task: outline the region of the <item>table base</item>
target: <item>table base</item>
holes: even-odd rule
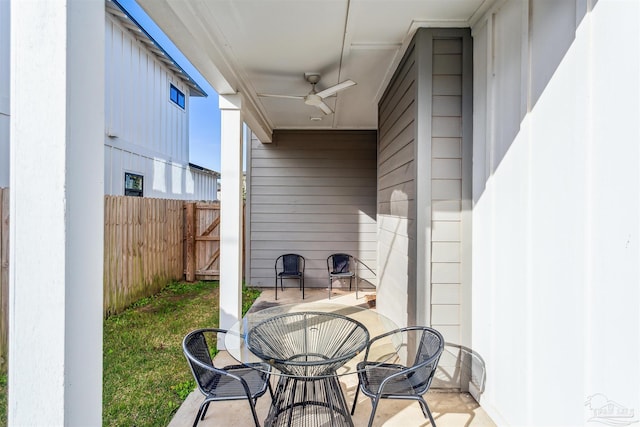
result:
[[[337,375],[320,378],[312,378],[280,377],[275,393],[274,400],[264,426],[342,426],[354,427]]]

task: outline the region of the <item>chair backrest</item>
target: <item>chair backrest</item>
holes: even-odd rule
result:
[[[351,255],[342,253],[337,253],[330,256],[331,260],[331,264],[333,268],[332,273],[345,273],[350,272],[350,264]]]
[[[437,367],[439,360],[444,348],[444,340],[441,334],[437,330],[427,327],[416,327],[411,328],[419,334],[417,341],[416,355],[413,366],[424,364],[421,368],[415,371],[411,376],[410,381],[414,387],[421,394],[429,388]]]
[[[212,385],[211,379],[217,374],[211,368],[215,369],[210,353],[210,349],[205,336],[205,332],[210,333],[226,333],[226,331],[221,329],[200,329],[191,332],[183,339],[183,351],[191,369],[193,375],[199,387],[206,394]]]
[[[298,275],[304,272],[304,257],[298,254],[289,253],[281,255],[276,259],[275,264],[275,270],[277,275],[279,270],[282,273],[288,275]]]
[[[300,260],[301,256],[296,254],[286,254],[282,256],[283,272],[290,274],[300,274]]]

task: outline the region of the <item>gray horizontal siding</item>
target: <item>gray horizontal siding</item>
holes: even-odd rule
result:
[[[332,176],[321,176],[307,177],[305,176],[297,177],[294,183],[289,177],[273,176],[261,176],[257,183],[252,183],[252,186],[259,186],[272,187],[276,190],[280,188],[291,188],[300,186],[311,187],[317,186],[332,187],[336,187],[335,182],[335,178]],[[339,187],[352,186],[369,187],[372,179],[367,175],[366,177],[351,177],[341,180]]]
[[[360,259],[375,270],[377,237],[376,216],[376,145],[377,135],[375,131],[275,131],[272,144],[262,144],[254,139],[251,144],[249,165],[250,183],[248,191],[250,255],[249,281],[254,286],[273,286],[275,278],[274,261],[280,254],[291,252],[298,253],[306,258],[305,283],[306,287],[326,287],[328,282],[326,259],[333,252],[347,252]],[[374,274],[362,268],[358,274],[365,280],[376,283]],[[298,286],[292,281],[289,286]]]
[[[362,213],[363,212],[352,214],[339,214],[331,213],[324,215],[320,220],[318,217],[318,213],[308,213],[310,214],[300,213],[294,216],[283,216],[280,212],[270,213],[254,213],[251,214],[252,225],[258,223],[287,223],[291,225],[298,223],[312,223],[319,220],[321,224],[350,224],[354,223],[367,224],[370,219],[370,215]]]
[[[377,298],[384,313],[391,316],[398,324],[406,324],[407,303],[412,298],[409,287],[414,275],[415,256],[414,251],[415,230],[416,164],[415,156],[416,150],[416,66],[413,44],[396,72],[379,105],[378,184],[378,247],[379,283]]]
[[[463,94],[463,68],[469,65],[463,61],[463,29],[441,30],[421,29],[409,46],[380,102],[379,109],[378,177],[377,205],[378,221],[378,309],[401,325],[422,322],[438,328],[449,342],[460,343],[468,312],[463,303],[468,298],[465,283],[468,279],[467,252],[469,233],[464,207],[466,194],[464,177],[470,177],[468,160],[469,140],[462,141],[470,120],[468,80]],[[442,357],[440,370],[452,380],[441,386],[459,388],[460,368],[453,357]]]
[[[374,180],[376,174],[375,169],[356,168],[351,165],[344,164],[340,159],[336,159],[336,168],[332,168],[329,163],[322,167],[315,167],[314,159],[307,159],[308,166],[299,165],[303,162],[298,162],[299,167],[281,167],[276,170],[271,168],[265,167],[252,168],[252,177],[256,178],[274,176],[274,173],[281,177],[295,178],[304,176],[309,178],[316,177],[327,177],[327,171],[331,169],[333,178],[344,178],[347,183],[349,178],[355,178],[370,177]],[[342,185],[344,182],[340,182]]]
[[[462,222],[462,145],[462,39],[442,40],[435,39],[433,43],[433,62],[432,133],[431,171],[432,185],[431,211],[432,215],[431,228],[431,325],[441,331],[449,342],[461,343],[462,313]],[[455,379],[456,363],[453,361],[442,364],[441,369]],[[456,388],[462,385],[453,379],[447,386]]]
[[[252,215],[256,213],[266,213],[287,215],[290,214],[317,214],[319,222],[323,220],[322,214],[330,215],[337,214],[356,214],[360,212],[370,213],[371,218],[375,223],[375,203],[371,206],[339,205],[313,205],[291,204],[293,205],[264,203],[260,204],[252,205]],[[297,215],[291,215],[287,217],[282,217],[287,221],[295,221]]]

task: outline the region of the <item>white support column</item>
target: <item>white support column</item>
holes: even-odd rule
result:
[[[234,95],[220,95],[219,102],[219,107],[221,111],[221,188],[220,265],[220,317],[219,324],[221,328],[228,329],[241,318],[242,257],[243,234],[242,229],[243,214],[242,183],[242,136],[241,101],[240,94]]]
[[[10,50],[10,4],[8,0],[0,0],[0,187],[9,187],[9,162],[10,154],[9,150],[10,98],[10,66],[9,62]]]
[[[104,0],[11,0],[11,145],[10,189],[10,300],[8,425],[73,426],[102,425],[102,341],[104,153]]]

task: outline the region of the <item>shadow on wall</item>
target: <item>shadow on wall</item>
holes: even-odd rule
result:
[[[529,14],[529,38],[530,54],[526,64],[522,63],[520,18],[525,2],[507,2],[495,12],[495,18],[485,34],[478,34],[474,43],[474,56],[480,60],[474,66],[474,74],[478,76],[495,75],[491,85],[476,84],[474,88],[474,98],[486,100],[492,97],[492,106],[486,117],[474,121],[474,126],[478,125],[477,121],[487,122],[479,127],[491,127],[491,141],[486,141],[487,147],[492,146],[490,170],[487,170],[484,176],[485,183],[474,183],[474,202],[478,201],[484,190],[486,182],[495,172],[521,131],[522,122],[535,107],[574,43],[577,29],[587,14],[587,4],[577,5],[581,2],[551,2],[539,1],[531,3]],[[521,73],[525,66],[529,69],[528,99],[523,99],[521,89],[523,85]],[[494,40],[493,64],[482,63],[482,56],[487,54],[489,40]],[[484,144],[476,138],[474,142],[474,156],[476,151]],[[483,153],[476,157],[476,161],[481,162],[487,156]],[[476,82],[482,82],[482,77],[478,77]],[[474,179],[480,179],[478,175],[474,173]],[[597,2],[593,2],[594,9]]]
[[[453,389],[459,388],[462,391],[467,391],[479,402],[485,389],[486,377],[486,366],[484,360],[478,353],[471,349],[461,345],[450,343],[445,343],[444,351],[435,376],[433,382],[432,388]],[[451,363],[452,358],[455,362]],[[446,367],[451,365],[453,368]],[[449,362],[441,363],[448,360]]]

